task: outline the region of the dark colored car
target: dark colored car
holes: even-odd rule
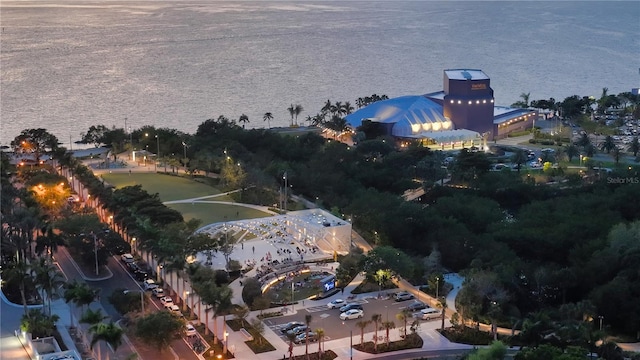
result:
[[[429,306],[422,302],[417,301],[407,306],[406,309],[412,312],[414,312],[419,311],[428,307],[430,307]]]
[[[136,273],[135,272],[140,270],[137,264],[133,263],[127,263],[126,266],[128,270],[132,273]]]
[[[304,323],[295,321],[285,324],[285,326],[280,329],[282,333],[286,333],[296,327],[304,325]]]
[[[354,309],[363,310],[363,309],[362,305],[354,303],[350,303],[339,308],[340,313],[343,313],[349,310]]]
[[[302,343],[306,341],[307,333],[305,332],[303,332],[296,336],[295,340],[293,341],[297,344]],[[314,342],[318,340],[318,335],[314,332],[308,332],[309,342]]]
[[[134,278],[139,281],[143,281],[147,279],[149,276],[147,272],[140,270],[136,270],[133,275],[134,275]]]
[[[302,333],[306,331],[309,328],[305,325],[300,325],[302,326],[295,327],[287,332],[288,335],[297,335]]]

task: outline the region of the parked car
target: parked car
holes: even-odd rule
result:
[[[164,290],[162,288],[158,287],[152,290],[153,295],[157,298],[161,298],[165,296]]]
[[[169,307],[167,307],[165,308],[174,314],[181,316],[182,316],[182,314],[178,305],[177,305],[174,304]]]
[[[352,309],[340,314],[340,318],[341,320],[354,319],[363,318],[364,314],[363,310],[357,309]]]
[[[123,261],[125,263],[133,263],[134,261],[134,256],[129,253],[125,253],[121,255],[121,261]]]
[[[342,313],[346,312],[353,309],[363,310],[363,309],[362,305],[355,303],[350,303],[340,307],[339,311]]]
[[[140,270],[138,266],[135,262],[126,262],[125,265],[127,269],[128,270],[132,273],[136,273],[134,272]]]
[[[419,301],[415,301],[415,302],[407,306],[406,308],[408,311],[415,312],[420,310],[425,309],[429,307],[428,305],[424,303]]]
[[[305,325],[300,325],[302,326],[298,326],[288,331],[287,332],[288,335],[297,335],[301,333],[306,331],[308,327]]]
[[[318,340],[318,335],[314,332],[310,332],[307,334],[308,333],[304,332],[296,336],[297,337],[293,341],[297,344],[305,342],[308,334],[309,341],[309,342],[313,342]]]
[[[166,307],[164,308],[168,308],[173,305],[174,305],[172,298],[166,296],[161,298],[160,297],[160,302]]]
[[[158,284],[156,284],[154,280],[150,279],[148,279],[144,281],[142,286],[144,290],[152,290],[159,287]]]
[[[286,333],[291,330],[295,328],[296,327],[305,325],[304,324],[304,323],[296,321],[293,321],[286,324],[285,325],[285,326],[280,329],[282,333]]]
[[[147,277],[149,276],[147,272],[142,270],[136,270],[133,275],[134,275],[134,278],[139,281],[143,281],[149,278]]]
[[[191,323],[187,323],[185,326],[185,333],[187,337],[196,336],[197,334],[197,332],[195,328]]]
[[[342,307],[344,304],[344,300],[342,299],[336,299],[327,304],[328,308],[333,309]]]
[[[404,301],[409,300],[414,298],[413,294],[412,294],[408,292],[399,292],[394,295],[394,298],[396,302]]]
[[[418,316],[415,316],[423,320],[430,320],[440,318],[442,313],[439,309],[431,308],[426,308],[417,313]]]

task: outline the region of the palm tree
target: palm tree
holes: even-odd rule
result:
[[[571,143],[573,144],[569,144],[568,146],[564,148],[564,152],[566,155],[570,163],[572,160],[572,158],[580,155],[578,147],[575,144]]]
[[[250,122],[248,117],[247,115],[243,113],[239,118],[238,122],[243,123],[243,129],[246,123]]]
[[[79,321],[81,323],[88,324],[91,326],[95,325],[102,322],[104,320],[108,318],[109,317],[103,314],[102,313],[101,309],[98,309],[94,311],[93,310],[89,308],[82,315]]]
[[[528,108],[529,106],[530,93],[521,93],[520,96],[521,99],[522,97],[522,101],[523,103],[525,108]]]
[[[514,153],[511,159],[512,162],[516,164],[516,168],[519,174],[522,164],[526,163],[527,159],[528,159],[526,154],[525,154],[524,150],[520,149],[517,149]]]
[[[298,115],[305,109],[299,104],[296,104],[294,108],[295,119],[295,123],[296,127],[298,125],[297,120]]]
[[[40,258],[36,263],[32,265],[31,270],[32,275],[34,278],[36,287],[45,295],[48,304],[49,314],[51,314],[51,300],[57,289],[65,283],[64,279],[58,271],[56,267],[49,263],[48,264],[47,258]]]
[[[614,159],[616,166],[619,164],[620,159],[622,155],[622,153],[621,149],[617,146],[614,145],[614,147],[612,150],[611,154]]]
[[[442,312],[441,321],[441,329],[443,332],[445,325],[445,317],[446,309],[448,308],[447,304],[446,299],[439,301],[439,307],[440,307]]]
[[[602,90],[601,96],[599,100],[598,101],[598,110],[600,113],[604,113],[606,109],[606,105],[608,96],[608,88],[606,87],[605,86]]]
[[[321,108],[321,112],[325,114],[331,112],[332,106],[332,104],[330,100],[327,100],[323,107]]]
[[[286,334],[287,338],[289,341],[289,346],[288,350],[289,352],[289,356],[290,360],[294,359],[293,358],[292,354],[293,350],[293,344],[296,337],[296,335],[292,333],[288,332]]]
[[[395,328],[395,323],[392,321],[386,321],[382,322],[382,329],[383,327],[386,331],[386,336],[385,341],[386,339],[386,345],[388,349],[389,345],[389,334],[390,330]]]
[[[123,339],[124,332],[122,329],[112,322],[108,324],[102,323],[95,324],[89,328],[89,332],[93,334],[90,345],[91,350],[98,341],[104,341],[111,346],[114,352],[117,350],[122,343]]]
[[[343,110],[343,106],[342,102],[337,101],[332,107],[331,109],[331,113],[335,116],[335,115],[339,116],[341,115]]]
[[[411,311],[406,308],[401,311],[401,312],[396,314],[396,318],[404,323],[404,336],[406,339],[407,331],[407,323],[409,319],[411,316]]]
[[[373,321],[369,320],[361,320],[357,322],[356,321],[356,326],[360,328],[361,332],[361,339],[360,343],[362,346],[364,339],[364,331],[367,326]]]
[[[268,126],[270,129],[270,120],[274,119],[273,118],[273,116],[271,112],[266,112],[263,116],[263,121],[267,121],[268,122]]]
[[[348,101],[344,103],[343,108],[343,112],[345,115],[349,115],[350,114],[354,111],[354,107]]]
[[[378,352],[377,351],[378,335],[379,322],[381,321],[381,314],[373,314],[371,318],[371,322],[375,324],[375,328],[374,347],[374,351]]]
[[[309,360],[308,348],[309,332],[309,327],[312,320],[312,315],[308,314],[306,315],[305,316],[305,323],[307,327],[306,326],[305,335],[306,333],[305,340],[305,355],[307,359],[308,360]]]
[[[293,104],[291,104],[289,108],[287,108],[288,111],[291,117],[291,122],[290,126],[292,127],[293,126],[293,122],[295,113],[295,108]]]
[[[2,274],[5,281],[10,282],[17,282],[18,284],[24,310],[24,316],[29,316],[28,312],[26,296],[26,287],[32,280],[31,274],[29,272],[29,265],[25,261],[21,262],[15,263],[10,263],[7,269],[4,269]]]
[[[596,152],[596,148],[593,144],[589,144],[584,148],[585,154],[588,157],[593,157]]]
[[[576,145],[583,147],[585,150],[587,146],[591,145],[591,141],[586,133],[583,133],[581,137],[576,143]]]
[[[610,153],[616,146],[615,142],[612,136],[608,135],[605,139],[601,146],[601,150]]]
[[[64,298],[66,303],[73,302],[76,306],[80,306],[84,310],[85,306],[90,304],[96,300],[99,293],[99,289],[93,289],[89,287],[86,283],[78,283],[75,279],[72,283],[68,283],[65,287]]]
[[[325,333],[323,329],[321,328],[317,328],[315,331],[317,335],[319,347],[318,354],[319,354],[319,358],[322,358],[322,341],[323,343]]]

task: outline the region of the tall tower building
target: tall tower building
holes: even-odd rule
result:
[[[493,91],[490,86],[490,79],[483,71],[472,69],[450,69],[444,71],[444,97],[442,103],[444,117],[450,119],[457,129],[467,129],[475,131],[484,136],[486,140],[492,140],[496,134],[494,134],[494,102]]]

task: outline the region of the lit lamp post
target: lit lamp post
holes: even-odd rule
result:
[[[581,153],[579,157],[580,159],[580,167],[582,167],[583,156]]]
[[[599,330],[602,331],[603,327],[603,320],[604,316],[598,316],[599,320]]]
[[[158,172],[157,171],[157,165],[160,158],[160,152],[159,141],[159,137],[156,133],[155,137],[157,141],[157,149],[156,160],[154,163],[154,171]]]
[[[137,241],[136,237],[133,237],[132,240],[132,246],[133,244],[132,250],[134,253],[135,255],[137,252],[137,248],[136,239]]]
[[[294,283],[292,279],[291,288],[291,299],[292,313],[294,310]]]
[[[223,354],[226,354],[227,352],[227,341],[229,333],[225,331],[223,334]]]
[[[437,276],[436,279],[436,300],[438,300],[439,296],[439,276]]]
[[[288,182],[287,176],[287,172],[285,171],[283,176],[284,184],[284,193],[283,206],[283,210],[286,211],[287,209],[287,187],[288,189],[287,180]]]
[[[187,310],[187,297],[189,297],[190,293],[189,291],[185,291],[184,295],[183,308],[182,310],[185,311]]]
[[[187,144],[184,142],[182,142],[184,154],[184,162],[185,174],[187,171],[186,172],[187,167],[187,153],[186,155]]]

